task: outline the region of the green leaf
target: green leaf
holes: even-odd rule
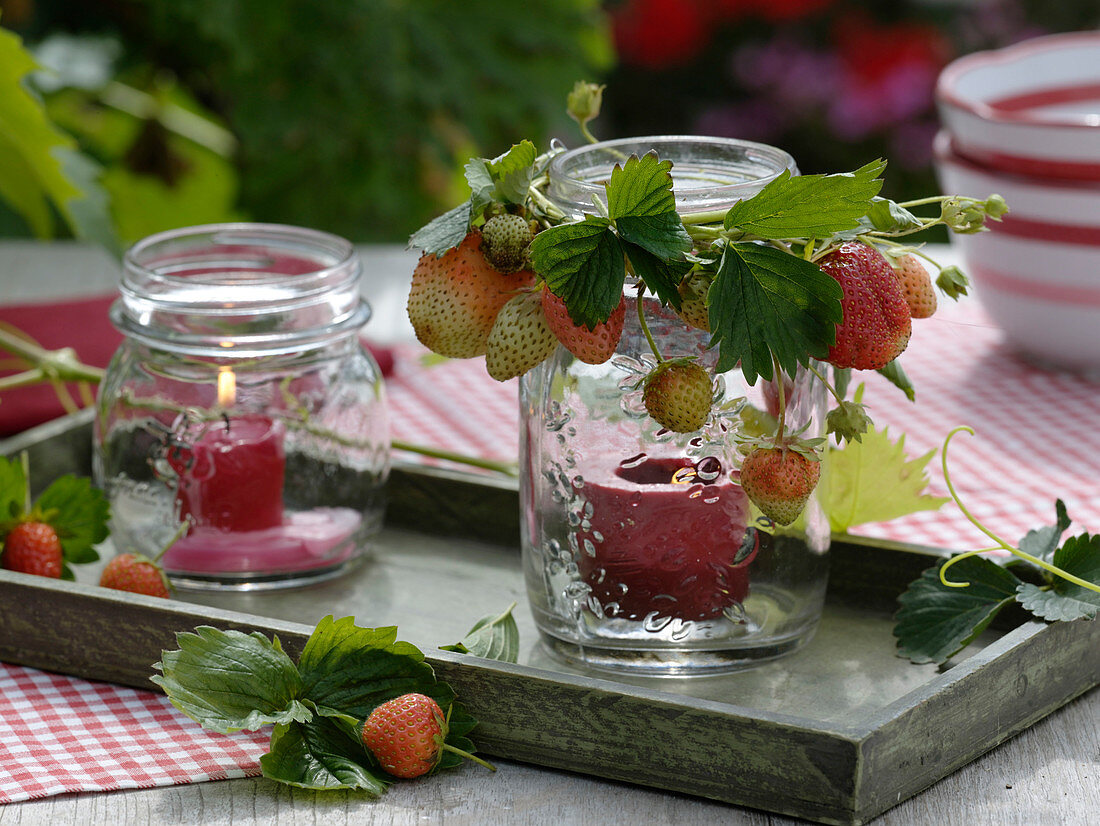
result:
[[[301,695],[319,706],[325,706],[364,720],[382,702],[409,692],[421,693],[434,698],[444,710],[453,700],[453,692],[446,684],[437,682],[431,667],[423,661],[423,654],[412,644],[396,641],[396,627],[374,629],[357,627],[351,617],[334,620],[331,615],[319,622],[304,649],[298,663],[302,684]]]
[[[888,380],[898,388],[903,391],[909,401],[915,401],[915,389],[897,358],[876,371]]]
[[[950,499],[924,494],[928,484],[927,465],[935,453],[934,449],[915,459],[909,459],[905,452],[905,434],[895,442],[890,440],[888,430],[873,428],[865,432],[859,442],[849,442],[841,448],[831,448],[827,455],[827,474],[823,474],[823,497],[831,528],[834,532],[845,532],[852,526],[873,522],[888,521],[914,512],[938,509]]]
[[[535,270],[544,278],[550,290],[564,301],[574,323],[586,325],[590,329],[605,321],[621,301],[625,275],[624,252],[607,219],[588,215],[584,221],[550,228],[535,235],[530,248],[530,257]]]
[[[679,283],[692,266],[689,262],[665,262],[642,247],[623,241],[622,244],[634,272],[657,297],[664,303],[679,309],[681,305],[681,298],[678,288]]]
[[[27,480],[24,474],[22,463],[18,457],[9,458],[0,456],[0,525],[22,515],[26,503]]]
[[[825,238],[839,232],[856,228],[861,218],[872,209],[872,199],[881,190],[882,180],[878,177],[885,168],[885,161],[879,160],[867,164],[851,173],[792,176],[787,170],[751,198],[734,204],[725,216],[724,225],[727,230],[738,230],[766,239]]]
[[[656,154],[651,152],[640,158],[631,155],[624,166],[615,165],[607,185],[608,213],[622,239],[643,248],[661,260],[668,261],[680,260],[692,246],[692,242],[677,212],[672,188],[671,161],[658,161]]]
[[[797,364],[807,365],[810,358],[824,358],[835,339],[835,330],[842,317],[840,284],[814,264],[773,247],[751,243],[728,245],[724,250],[717,275],[708,295],[712,343],[720,345],[719,372],[733,369],[738,363],[750,385],[758,375],[772,379],[772,353],[786,373],[794,375]]]
[[[1017,599],[1024,607],[1040,618],[1053,621],[1061,620],[1094,619],[1100,610],[1100,594],[1056,575],[1048,588],[1042,588],[1029,583],[1021,583],[1017,590]],[[1053,555],[1052,561],[1055,566],[1086,581],[1100,585],[1100,535],[1090,535],[1086,533],[1069,539]]]
[[[873,229],[882,232],[904,232],[918,229],[924,224],[912,213],[891,200],[875,196],[871,201],[871,206],[861,222],[861,230]]]
[[[108,537],[109,504],[103,492],[93,487],[90,478],[67,475],[57,479],[46,488],[35,502],[35,510],[42,513],[45,519],[55,530],[61,543],[65,561],[72,563],[95,562],[100,557],[93,546]]]
[[[514,663],[518,663],[519,641],[519,631],[512,612],[515,606],[514,602],[506,611],[499,615],[490,614],[480,619],[458,644],[440,647],[444,650],[454,651],[488,659]]]
[[[294,722],[278,725],[272,733],[270,751],[259,759],[264,777],[283,783],[308,789],[359,789],[376,798],[386,792],[387,782],[381,771],[374,768],[373,759],[362,744],[348,736],[347,732],[333,720],[323,717],[307,722]]]
[[[193,633],[177,633],[178,650],[162,652],[162,660],[153,667],[162,673],[151,677],[152,681],[163,688],[173,705],[207,729],[226,734],[241,730],[256,730],[265,725],[308,721],[312,716],[311,711],[297,699],[301,696],[302,684],[294,664],[282,650],[277,638],[269,640],[259,632],[248,634],[233,630],[225,631],[201,625]]]
[[[944,663],[974,640],[989,624],[999,611],[1013,600],[1021,581],[1007,569],[981,557],[968,557],[953,565],[947,574],[952,581],[965,581],[971,583],[965,587],[947,587],[939,580],[939,570],[943,563],[923,572],[899,598],[901,609],[897,612],[894,633],[898,640],[898,654],[916,663]]]
[[[1064,502],[1060,498],[1055,502],[1056,520],[1054,525],[1031,530],[1020,540],[1018,546],[1019,550],[1050,563],[1060,544],[1062,535],[1071,523]]]
[[[471,200],[467,201],[439,216],[412,234],[408,243],[410,247],[422,249],[425,253],[434,254],[438,257],[461,243],[468,233],[471,214]]]
[[[40,100],[29,92],[25,85],[26,77],[39,67],[23,47],[19,37],[10,31],[0,30],[0,148],[5,161],[0,166],[0,195],[22,214],[35,234],[44,238],[53,235],[53,220],[46,201],[55,206],[78,237],[89,237],[96,241],[98,232],[89,228],[109,225],[105,215],[106,203],[93,182],[85,178],[83,190],[66,176],[66,153],[76,153],[76,142],[52,125]]]
[[[531,140],[524,140],[517,144],[513,145],[508,152],[488,163],[488,170],[495,187],[495,192],[501,202],[522,205],[526,202],[534,172],[534,167],[537,151]]]

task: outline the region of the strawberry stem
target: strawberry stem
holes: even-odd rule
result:
[[[20,452],[20,462],[24,478],[24,514],[30,514],[32,509],[31,491],[30,484],[30,470],[29,455],[27,451]]]
[[[494,772],[497,771],[496,767],[490,763],[470,753],[444,742],[441,745],[442,749],[458,755],[462,757],[473,761]]]
[[[412,444],[399,440],[391,440],[391,447],[395,450],[401,450],[418,454],[429,457],[442,459],[498,472],[506,475],[517,476],[518,470],[515,463],[501,462],[458,454],[447,450]]]
[[[171,547],[188,532],[192,525],[192,523],[189,518],[185,518],[180,524],[175,533],[160,550],[152,560],[155,563],[159,563],[160,560]]]
[[[784,374],[776,356],[773,352],[772,356],[774,380],[777,384],[778,404],[778,423],[774,445],[778,447],[782,446],[785,433],[786,405],[784,380],[783,380]]]
[[[1078,577],[1056,566],[1023,551],[1013,546],[987,528],[970,513],[959,497],[951,480],[947,462],[948,446],[953,437],[962,430],[974,436],[975,431],[967,426],[958,426],[948,433],[942,449],[941,462],[945,481],[949,494],[966,519],[997,544],[997,548],[985,550],[1002,549],[1076,585],[1100,593],[1100,586]],[[980,550],[973,550],[952,557],[940,569],[939,575],[942,584],[948,587],[967,587],[971,583],[947,580],[945,574],[948,568],[962,559],[984,552]]]
[[[636,301],[636,308],[639,324],[648,343],[652,352],[660,364],[665,360],[658,348],[647,323],[644,312],[644,287],[640,284]]]

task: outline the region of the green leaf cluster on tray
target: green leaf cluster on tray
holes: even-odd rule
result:
[[[447,716],[446,746],[470,754],[475,748],[467,736],[477,723],[455,700],[453,689],[437,678],[419,648],[397,639],[396,627],[364,628],[355,625],[352,617],[321,619],[295,664],[283,650],[278,638],[204,626],[177,635],[178,650],[164,651],[153,678],[179,710],[209,730],[224,734],[274,725],[269,752],[260,759],[264,776],[288,784],[312,789],[355,788],[378,796],[392,779],[360,740],[363,721],[382,703],[405,694],[418,693],[434,699]],[[519,639],[510,608],[504,614],[488,616],[475,625],[464,641],[476,655],[514,661]],[[444,749],[437,769],[453,768],[463,762],[458,753]]]
[[[894,633],[898,641],[898,654],[916,663],[944,663],[980,636],[1001,610],[1015,602],[1039,619],[1051,621],[1093,620],[1100,611],[1100,593],[1067,579],[1065,574],[1100,588],[1100,535],[1081,534],[1062,541],[1062,536],[1070,524],[1063,501],[1056,501],[1056,523],[1029,532],[1017,545],[1025,558],[1016,555],[1003,560],[965,554],[952,557],[927,570],[899,597],[900,609],[897,614]],[[947,565],[950,565],[951,579],[945,582]]]

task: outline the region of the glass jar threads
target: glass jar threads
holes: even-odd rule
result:
[[[357,338],[371,311],[360,295],[361,265],[350,242],[332,235],[297,227],[244,223],[191,227],[154,235],[136,244],[125,256],[120,298],[112,306],[111,320],[125,337],[100,388],[96,406],[94,470],[112,505],[112,538],[117,549],[155,555],[171,543],[161,562],[175,586],[232,589],[287,587],[337,575],[362,556],[381,524],[389,465],[389,425],[380,370]]]

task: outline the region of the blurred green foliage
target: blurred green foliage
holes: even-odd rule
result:
[[[103,168],[102,185],[111,197],[115,226],[125,244],[160,228],[236,218],[297,224],[335,232],[357,241],[404,241],[412,230],[463,198],[461,164],[471,155],[496,155],[525,136],[544,142],[566,124],[563,100],[576,79],[606,72],[613,60],[610,38],[599,0],[526,0],[521,11],[492,0],[104,0],[90,5],[58,0],[21,0],[14,20],[6,8],[3,23],[21,33],[32,48],[67,34],[109,53],[110,77],[97,85],[72,79],[42,89],[50,116]]]

